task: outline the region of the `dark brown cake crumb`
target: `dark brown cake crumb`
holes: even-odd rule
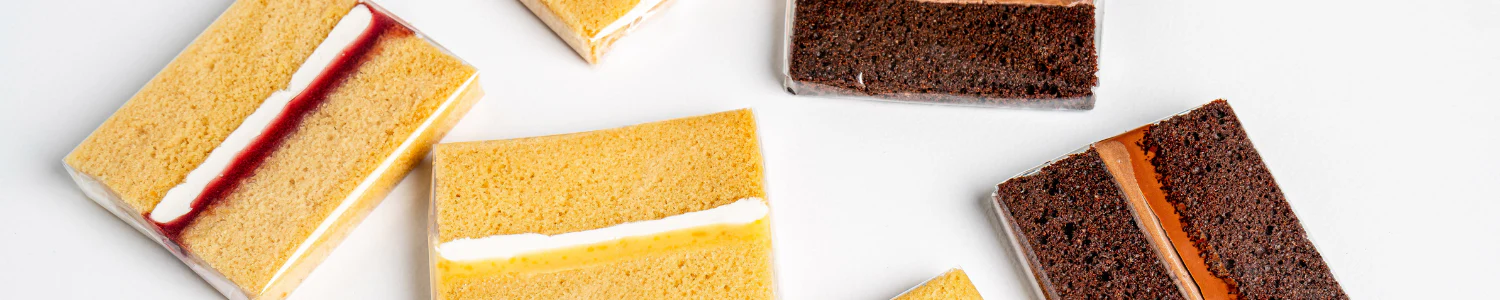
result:
[[[1083,4],[1069,6],[1049,5],[939,3],[908,0],[796,0],[789,57],[789,90],[804,94],[853,94],[895,99],[941,102],[964,102],[1037,107],[1092,108],[1092,89],[1096,84],[1097,57],[1094,42],[1095,18],[1093,5]]]
[[[1345,299],[1349,298],[1332,276],[1329,268],[1310,241],[1272,176],[1248,138],[1232,109],[1224,100],[1217,100],[1186,114],[1171,118],[1148,129],[1141,145],[1149,151],[1167,199],[1181,216],[1183,225],[1214,275],[1224,279],[1241,299]]]
[[[1125,198],[1096,151],[1091,150],[1072,155],[1043,168],[1035,174],[1010,179],[998,186],[997,198],[1008,210],[1041,268],[1057,295],[1062,299],[1183,299],[1179,290],[1136,223]]]

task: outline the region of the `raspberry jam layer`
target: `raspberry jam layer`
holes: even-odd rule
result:
[[[335,89],[355,73],[358,68],[368,57],[375,43],[385,34],[410,34],[410,30],[382,11],[359,3],[339,22],[293,76],[287,90],[277,92],[269,97],[196,168],[188,174],[184,181],[167,192],[160,203],[151,211],[145,214],[146,219],[155,224],[167,237],[177,242],[181,233],[206,208],[231,194],[243,180],[253,175],[256,170],[300,125],[306,116],[319,107]]]

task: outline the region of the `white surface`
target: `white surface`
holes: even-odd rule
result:
[[[1098,105],[1090,112],[1058,112],[928,106],[789,96],[780,88],[777,60],[784,4],[782,0],[680,1],[619,43],[598,67],[589,67],[515,0],[381,1],[380,3],[480,68],[488,94],[444,140],[457,141],[510,138],[597,129],[745,107],[757,109],[768,171],[780,289],[784,299],[886,299],[955,265],[962,265],[989,299],[1019,299],[1027,295],[999,235],[989,227],[981,202],[996,182],[1077,147],[1216,98],[1229,98],[1313,239],[1349,294],[1359,299],[1482,298],[1500,277],[1500,199],[1494,188],[1500,185],[1500,117],[1500,1],[1265,1],[1142,0],[1109,2]],[[167,252],[89,200],[68,180],[59,160],[162,67],[229,4],[227,0],[89,1],[7,1],[0,9],[0,213],[0,299],[202,299],[218,295]],[[430,166],[418,167],[292,296],[298,299],[410,299],[427,297],[425,221]]]
[[[635,237],[641,237],[707,226],[724,225],[741,225],[761,220],[769,213],[769,208],[764,200],[757,198],[744,198],[732,203],[713,208],[657,219],[623,223],[603,228],[552,235],[533,233],[498,235],[472,239],[459,239],[446,242],[438,246],[438,252],[442,258],[453,261],[466,261],[506,259],[516,256],[596,244]]]

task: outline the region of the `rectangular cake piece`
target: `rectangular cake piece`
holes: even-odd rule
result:
[[[1094,103],[1093,90],[1097,85],[1098,19],[1102,14],[1093,0],[791,0],[784,85],[792,94],[859,96],[890,100],[969,105],[1064,109],[1091,109]]]
[[[431,254],[434,299],[773,299],[772,248],[762,163],[753,116],[748,109],[598,131],[508,140],[441,144],[434,147]]]
[[[165,247],[230,299],[283,299],[379,201],[481,96],[476,70],[373,3],[350,0],[272,1],[237,1],[159,73],[64,159],[65,166],[86,195]]]
[[[982,300],[981,296],[970,280],[966,273],[961,269],[955,268],[946,272],[904,292],[892,300]]]
[[[1129,298],[1218,299],[1348,299],[1312,243],[1227,102],[1219,99],[1195,109],[1090,145],[1086,148],[999,184],[993,204],[1000,228],[1009,234],[1039,293],[1049,299],[1075,299],[1125,295]]]
[[[651,16],[666,9],[675,0],[521,0],[521,2],[585,60],[591,64],[596,64],[600,59],[616,42]]]

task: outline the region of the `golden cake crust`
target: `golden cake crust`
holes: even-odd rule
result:
[[[520,0],[524,5],[576,52],[590,64],[598,63],[601,57],[640,20],[622,20],[633,24],[610,32],[602,32],[610,24],[625,18],[629,11],[641,4],[641,0]],[[662,10],[671,5],[675,0],[663,0],[649,9],[652,13]]]
[[[355,4],[355,0],[270,0],[266,1],[237,1],[171,62],[65,158],[65,162],[80,172],[96,178],[114,190],[129,206],[139,213],[149,212],[160,201],[167,190],[176,185],[273,92],[287,88],[292,75],[339,21]]]
[[[437,136],[428,134],[406,153],[395,153],[397,147],[416,131],[466,81],[475,74],[476,70],[415,35],[387,33],[377,42],[370,58],[348,79],[328,96],[323,104],[304,119],[302,123],[265,162],[230,195],[208,207],[182,234],[182,244],[237,284],[250,290],[260,290],[308,235],[329,216],[383,160],[392,155],[405,156],[384,175],[385,183],[370,190],[382,196],[416,161]],[[356,219],[335,223],[342,224],[358,223]]]
[[[936,300],[982,300],[981,296],[970,280],[966,273],[961,269],[953,269],[893,299],[894,300],[925,300],[929,299]]]
[[[212,269],[204,278],[223,276],[254,299],[283,299],[372,208],[480,97],[477,70],[406,28],[385,30],[358,66],[272,150],[267,158],[228,195],[209,204],[172,240],[186,250],[184,261],[199,262]],[[235,1],[208,29],[67,157],[64,162],[83,176],[103,182],[132,211],[121,216],[142,215],[154,209],[166,191],[180,183],[195,167],[275,91],[286,89],[291,77],[334,27],[357,3],[352,0]],[[389,159],[392,164],[381,173],[377,168]],[[354,192],[363,182],[367,188]]]

